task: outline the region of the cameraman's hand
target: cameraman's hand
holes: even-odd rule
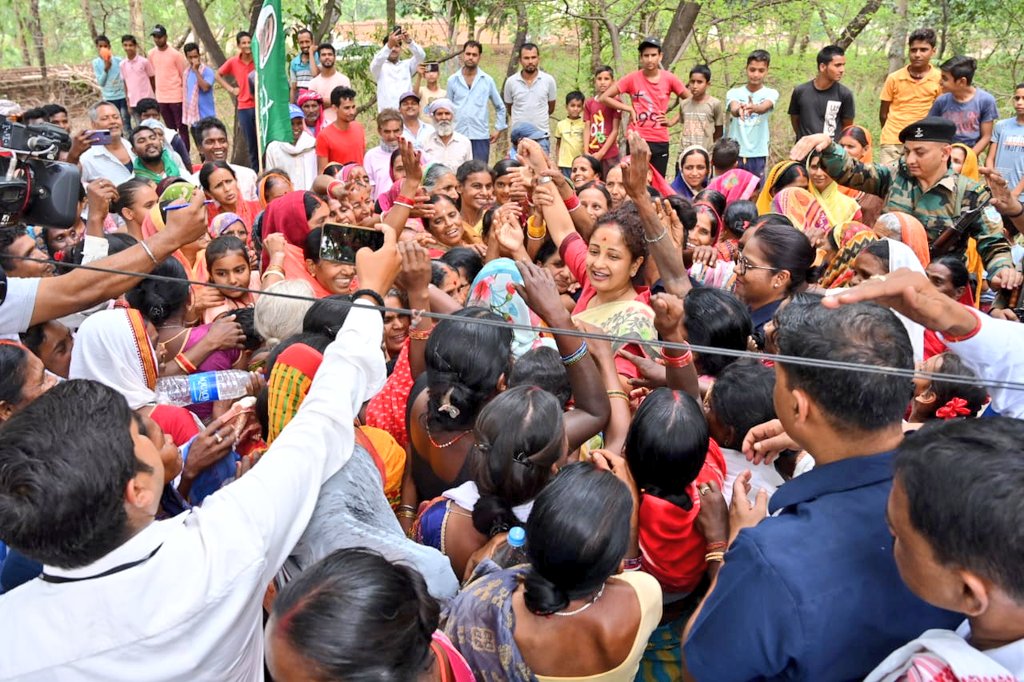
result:
[[[91,148],[91,137],[85,129],[72,136],[71,145],[67,158],[67,163],[77,164],[82,154]]]

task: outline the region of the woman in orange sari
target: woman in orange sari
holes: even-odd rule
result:
[[[208,221],[213,219],[217,214],[225,212],[235,213],[241,218],[250,234],[253,223],[260,210],[259,201],[247,201],[243,199],[238,187],[235,171],[225,161],[212,161],[204,164],[199,173],[198,178],[202,187],[207,194],[215,203],[208,206]]]
[[[330,211],[329,206],[310,191],[293,191],[271,202],[266,208],[262,222],[265,250],[262,257],[265,279],[273,275],[281,279],[300,279],[309,283],[316,290],[321,287],[307,269],[305,253],[306,238],[313,229],[322,228],[327,221]],[[268,238],[275,234],[280,234],[284,237],[283,252],[283,261],[280,267],[270,265],[272,256],[271,251],[278,252],[278,247],[268,244]],[[267,285],[274,283],[268,280]]]

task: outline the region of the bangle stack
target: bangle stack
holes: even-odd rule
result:
[[[630,400],[629,395],[625,391],[619,390],[609,390],[605,392],[609,398],[619,398],[624,400],[628,403]]]
[[[197,368],[184,354],[184,352],[180,352],[174,357],[174,361],[183,372],[190,374],[197,372]]]
[[[395,513],[397,518],[405,518],[415,520],[417,517],[416,509],[411,505],[406,505],[404,504],[397,507]]]
[[[728,543],[724,541],[708,543],[707,542],[706,549],[709,552],[724,552],[728,547]]]
[[[708,552],[705,556],[705,561],[709,563],[712,562],[724,562],[724,551],[717,551],[715,552]]]
[[[337,180],[333,180],[335,181],[330,182],[327,189],[327,196],[333,196],[333,192],[335,188],[340,186],[344,188],[344,182]]]
[[[567,368],[571,367],[581,361],[588,353],[588,346],[585,340],[584,340],[576,351],[567,356],[562,356],[561,360],[564,366]]]
[[[411,340],[418,341],[427,341],[432,331],[433,327],[430,328],[426,330],[414,329],[409,329],[409,336]]]
[[[405,196],[400,193],[394,201],[393,204],[405,207],[411,210],[414,208],[415,200]]]
[[[668,356],[663,348],[661,355],[665,366],[671,368],[684,368],[692,364],[693,358],[692,351],[688,350],[681,356]]]
[[[565,199],[563,203],[570,213],[571,212],[576,210],[581,206],[580,201],[577,195],[573,194],[569,198]]]
[[[547,235],[546,223],[542,221],[530,220],[527,225],[527,235],[530,240],[543,240]]]
[[[286,277],[285,272],[282,267],[276,266],[269,266],[264,272],[261,276],[261,282],[267,277],[271,275],[275,275],[279,276],[283,279]]]
[[[622,561],[622,567],[623,571],[638,571],[641,567],[641,557],[637,556],[639,557],[627,558]]]

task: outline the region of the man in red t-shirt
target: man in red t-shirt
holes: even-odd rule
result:
[[[331,103],[337,114],[336,119],[329,125],[324,126],[316,137],[316,151],[318,172],[322,172],[329,163],[339,163],[343,164],[351,162],[361,164],[365,154],[365,130],[356,120],[356,92],[348,87],[338,86],[331,93]]]
[[[647,38],[639,44],[641,69],[627,75],[611,86],[600,97],[598,102],[630,114],[629,130],[634,130],[647,142],[651,152],[651,164],[664,176],[668,169],[669,133],[666,123],[666,115],[673,93],[683,100],[691,95],[680,79],[670,72],[661,68],[662,50],[660,41],[655,38]],[[630,102],[623,102],[617,97],[621,93],[630,95]]]
[[[238,120],[247,144],[250,167],[254,170],[259,170],[259,157],[256,130],[255,97],[251,87],[249,76],[254,70],[254,63],[251,49],[252,37],[248,31],[239,31],[236,36],[236,43],[239,53],[225,61],[215,74],[216,81],[236,98]],[[232,86],[224,77],[231,76],[237,85]]]

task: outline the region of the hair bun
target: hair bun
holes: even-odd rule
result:
[[[524,581],[524,601],[528,609],[533,613],[539,615],[551,615],[566,608],[571,600],[566,592],[539,574],[536,570],[531,567]]]

